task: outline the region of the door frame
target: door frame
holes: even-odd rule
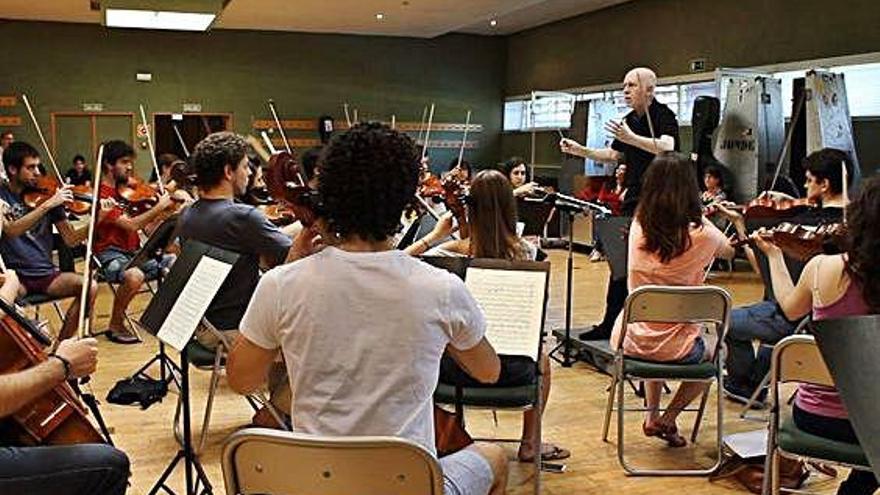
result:
[[[96,154],[99,145],[97,133],[97,118],[101,116],[118,117],[131,117],[131,143],[134,143],[136,138],[136,129],[135,116],[134,112],[94,112],[72,111],[50,112],[50,127],[51,139],[50,146],[53,156],[57,156],[57,123],[56,119],[60,117],[89,117],[91,129],[91,148],[89,161],[93,160]]]

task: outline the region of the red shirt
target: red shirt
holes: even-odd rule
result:
[[[111,247],[116,248],[131,253],[137,251],[140,247],[140,240],[137,232],[127,230],[117,225],[115,221],[123,215],[124,211],[120,206],[116,206],[110,211],[106,213],[104,217],[96,226],[94,249],[95,253],[100,253]],[[112,198],[119,199],[116,189],[101,182],[99,194],[100,199]]]

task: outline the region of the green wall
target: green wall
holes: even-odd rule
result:
[[[636,65],[650,65],[662,76],[685,74],[689,72],[688,60],[705,57],[709,70],[719,67],[745,67],[870,52],[880,50],[880,30],[877,23],[877,0],[845,0],[836,4],[823,0],[638,0],[522,32],[509,37],[509,62],[507,66],[506,95],[524,94],[533,89],[556,89],[621,81],[627,70]]]
[[[876,0],[847,0],[833,4],[823,0],[637,0],[514,34],[508,38],[508,58],[505,95],[527,94],[530,90],[551,90],[619,82],[629,68],[639,65],[651,66],[662,77],[689,73],[689,59],[706,58],[708,71],[718,67],[746,67],[880,51],[880,28],[878,24],[878,4]],[[866,138],[880,122],[861,120],[854,123],[858,152],[865,172],[869,173],[880,166],[880,141]],[[549,134],[539,141],[536,157],[537,163],[559,163],[557,141]],[[530,136],[511,132],[502,137],[502,152],[529,154]],[[689,130],[683,130],[682,149],[690,150]]]
[[[269,97],[275,100],[282,118],[315,119],[325,113],[343,121],[342,103],[358,108],[361,118],[389,119],[395,113],[399,121],[419,121],[425,104],[436,102],[435,122],[463,122],[467,108],[473,110],[472,123],[484,124],[484,132],[471,136],[480,141],[480,148],[467,151],[467,158],[478,163],[492,163],[499,154],[506,48],[505,39],[466,35],[449,35],[430,40],[403,38],[217,30],[204,34],[106,29],[97,25],[0,21],[0,40],[19,40],[11,44],[4,42],[10,53],[0,75],[0,95],[27,93],[33,101],[43,128],[48,132],[50,111],[80,111],[84,102],[103,102],[104,111],[138,112],[138,104],[146,104],[148,112],[181,112],[183,102],[200,102],[203,112],[233,112],[234,126],[238,132],[250,132],[252,120],[269,118],[265,103]],[[458,150],[432,150],[435,164],[446,164]],[[14,130],[20,138],[37,142],[29,121]],[[135,82],[135,72],[151,71],[154,81],[147,83]],[[26,115],[22,105],[15,108],[0,108],[0,115]],[[138,167],[141,171],[150,166],[145,152],[139,156]],[[439,139],[460,139],[461,133],[447,133]],[[68,157],[57,158],[66,165]]]

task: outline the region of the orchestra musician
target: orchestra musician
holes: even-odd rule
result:
[[[76,186],[79,185],[83,185],[87,187],[91,187],[93,178],[91,173],[87,167],[85,158],[81,155],[77,154],[72,161],[72,166],[65,174],[65,179],[66,183]]]
[[[702,207],[694,169],[686,156],[672,152],[661,152],[647,168],[641,190],[642,196],[629,232],[627,279],[629,291],[650,284],[662,285],[693,286],[702,284],[707,266],[717,257],[733,258],[735,248],[722,232],[702,215]],[[647,361],[680,364],[696,364],[708,358],[712,351],[703,339],[701,326],[697,324],[637,323],[629,323],[621,346],[626,356]],[[678,432],[676,419],[683,410],[706,390],[707,384],[698,382],[683,382],[661,416],[659,410],[663,381],[649,380],[645,384],[646,416],[642,427],[645,436],[662,438],[670,447],[683,447],[687,442]],[[623,324],[620,317],[614,326],[611,340],[613,349],[617,349]]]
[[[880,255],[877,251],[880,216],[880,178],[874,177],[863,182],[861,190],[847,209],[847,239],[845,251],[841,254],[817,255],[808,262],[795,282],[787,267],[781,249],[758,233],[751,237],[769,260],[769,269],[774,290],[783,317],[788,320],[797,320],[809,314],[816,320],[880,313]],[[847,417],[848,413],[836,389],[817,385],[800,384],[792,406],[792,417],[797,428],[809,434],[851,444],[860,443]],[[842,495],[871,494],[880,486],[874,473],[853,469],[835,493]],[[827,186],[827,178],[811,187]],[[835,336],[846,339],[844,331]],[[807,179],[808,184],[816,182],[814,177]],[[864,379],[877,379],[872,376]]]
[[[513,193],[517,198],[531,195],[539,185],[534,182],[527,182],[527,168],[524,160],[519,157],[511,157],[502,165],[502,171],[513,187]]]
[[[249,393],[262,385],[279,349],[284,354],[294,395],[291,412],[296,430],[317,435],[388,435],[408,438],[434,453],[433,392],[437,383],[441,356],[445,349],[478,381],[492,383],[500,377],[499,357],[485,338],[486,320],[461,279],[392,248],[391,237],[397,230],[402,211],[415,194],[420,175],[419,156],[411,139],[381,123],[361,123],[332,139],[319,162],[317,191],[323,203],[315,226],[303,230],[299,240],[304,245],[319,235],[332,241],[324,249],[294,263],[277,267],[263,276],[241,322],[241,334],[228,358],[227,373],[230,386],[240,393]],[[504,494],[507,468],[504,450],[496,445],[478,443],[440,459],[446,494]],[[361,180],[378,176],[389,180]]]
[[[53,239],[52,228],[53,224],[66,245],[72,247],[85,241],[88,234],[88,226],[76,229],[69,222],[63,205],[74,198],[69,186],[59,186],[54,194],[40,204],[29,206],[24,199],[26,191],[35,188],[41,176],[39,169],[41,159],[38,151],[26,142],[18,141],[9,145],[4,152],[4,166],[10,182],[0,186],[0,197],[7,205],[3,227],[3,236],[0,240],[0,253],[9,268],[15,270],[21,283],[19,291],[20,297],[30,294],[45,294],[53,298],[74,297],[66,313],[60,333],[62,339],[72,337],[76,331],[83,279],[75,273],[58,271],[52,259]],[[93,304],[96,291],[93,284],[89,305]]]
[[[129,473],[129,460],[124,453],[107,444],[52,445],[23,447],[0,443],[0,493],[18,493],[32,495],[84,495],[97,494],[120,495],[126,492]],[[95,339],[62,339],[49,358],[37,365],[20,371],[0,375],[0,422],[65,381],[89,376],[96,370],[98,350]],[[15,271],[8,269],[1,275],[0,298],[9,306],[13,305],[18,294],[20,282]]]
[[[427,255],[467,256],[477,258],[490,258],[517,261],[535,261],[537,254],[537,247],[516,235],[516,202],[510,182],[497,170],[483,170],[476,174],[471,184],[467,210],[470,234],[468,238],[448,241],[426,252]],[[508,387],[528,385],[535,382],[535,366],[531,359],[518,356],[501,356],[501,372],[497,385]],[[523,413],[522,437],[517,459],[523,462],[533,462],[536,449],[535,415],[540,413],[532,407]],[[481,385],[458,366],[453,359],[445,355],[441,363],[440,382],[470,387]],[[445,215],[429,235],[432,241],[421,240],[410,247],[418,251],[419,245],[427,246],[435,239],[445,239],[451,232],[451,221]],[[540,358],[543,400],[542,404],[546,407],[551,387],[551,369],[546,351]],[[570,451],[547,442],[540,447],[542,461],[560,460],[570,457]]]
[[[764,301],[732,310],[730,326],[726,336],[728,351],[726,364],[728,376],[724,383],[725,395],[732,400],[744,403],[751,397],[770,368],[770,349],[760,349],[756,352],[752,343],[756,340],[771,345],[794,332],[798,322],[789,320],[781,310],[773,286]],[[793,223],[812,225],[841,222],[845,205],[842,163],[847,168],[847,177],[851,177],[852,163],[847,154],[839,150],[827,148],[809,154],[804,160],[806,198],[809,202],[819,205],[806,212],[786,219]],[[745,220],[742,215],[722,205],[716,207],[721,214],[729,218],[739,230],[745,231]],[[746,247],[747,255],[759,272],[770,276],[766,258]],[[787,263],[793,276],[798,277],[805,264],[788,258]],[[767,390],[761,390],[757,402],[763,402]]]
[[[632,110],[620,121],[608,121],[604,128],[614,139],[610,147],[598,149],[589,148],[567,138],[562,138],[559,144],[562,152],[604,163],[619,163],[625,155],[627,164],[626,183],[626,193],[622,206],[622,215],[633,216],[639,199],[642,177],[657,154],[664,151],[677,150],[679,145],[679,131],[676,116],[668,107],[655,99],[656,75],[651,69],[641,67],[630,70],[626,75],[623,82],[624,101]],[[611,327],[623,307],[627,294],[627,284],[625,279],[615,280],[609,277],[605,313],[602,322],[578,336],[584,340],[605,340],[611,335]]]
[[[269,221],[261,211],[253,206],[234,200],[244,194],[252,172],[247,155],[248,145],[244,138],[231,132],[212,133],[196,145],[191,158],[200,192],[199,199],[189,208],[182,213],[179,222],[182,244],[194,240],[238,253],[240,256],[206,311],[205,318],[230,341],[234,341],[239,331],[242,318],[259,280],[261,271],[303,257],[303,246],[295,245],[292,239]],[[274,368],[270,390],[272,403],[284,412],[289,411],[289,394],[284,367],[279,365]],[[194,337],[203,346],[214,351],[219,344],[219,338],[211,331],[200,324]]]
[[[124,202],[119,189],[126,186],[132,176],[135,154],[133,148],[123,141],[113,140],[104,143],[104,152],[101,167],[101,182],[98,196],[102,199],[112,199],[118,203],[96,223],[94,249],[95,255],[101,265],[102,274],[108,282],[121,284],[115,294],[110,320],[105,334],[110,341],[122,344],[132,344],[140,342],[133,330],[126,327],[125,313],[128,305],[146,281],[153,280],[160,276],[160,270],[166,270],[174,262],[174,255],[164,255],[160,261],[149,259],[139,266],[125,269],[140,247],[139,231],[157,220],[176,205],[168,193],[160,196],[157,203],[150,209],[137,215],[129,214],[123,206]]]

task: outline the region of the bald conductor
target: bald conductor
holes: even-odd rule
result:
[[[656,74],[648,68],[634,68],[627,73],[623,82],[623,90],[626,103],[632,110],[620,121],[613,120],[605,123],[605,129],[614,139],[610,148],[593,149],[582,145],[573,140],[564,138],[559,143],[561,150],[566,153],[605,163],[624,163],[628,166],[625,180],[626,192],[623,203],[623,211],[625,215],[633,215],[638,198],[642,176],[655,155],[663,151],[677,150],[678,146],[679,134],[676,116],[667,106],[655,100]]]

